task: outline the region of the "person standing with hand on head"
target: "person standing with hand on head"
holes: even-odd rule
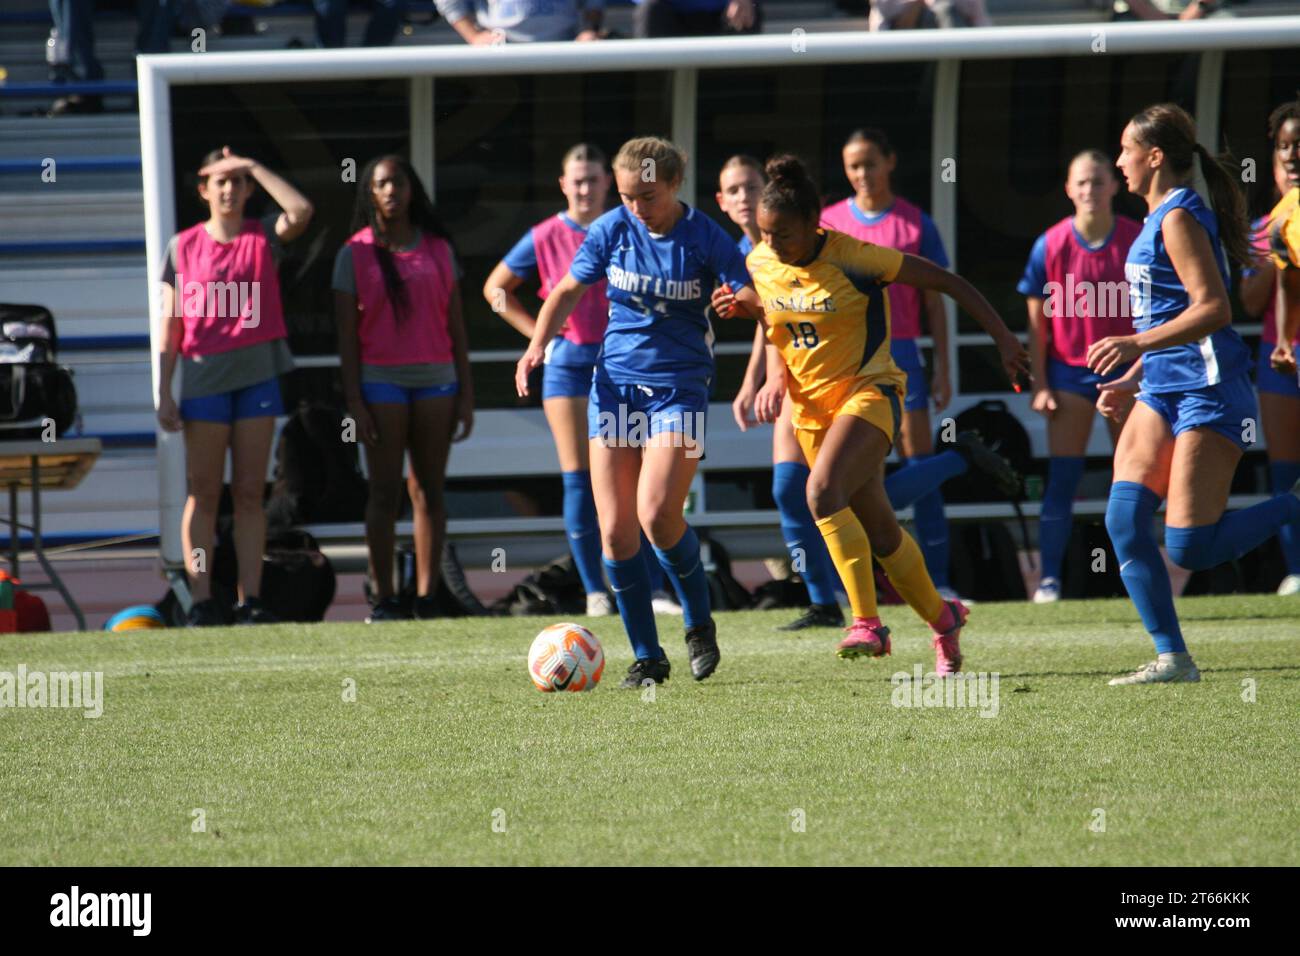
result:
[[[158,418],[165,431],[184,431],[188,490],[182,526],[182,541],[193,602],[188,616],[191,627],[223,624],[226,615],[212,597],[210,572],[227,448],[230,452],[239,602],[234,611],[236,624],[255,624],[275,621],[259,600],[266,529],[264,502],[267,469],[276,416],[285,413],[278,378],[292,368],[275,259],[282,244],[301,236],[313,217],[313,205],[287,181],[254,160],[236,155],[227,147],[208,154],[199,166],[197,190],[209,213],[206,220],[173,236],[167,246],[162,277],[163,348],[160,363]],[[245,207],[259,184],[282,210],[271,224],[245,217]],[[177,365],[182,369],[179,407],[171,395]]]

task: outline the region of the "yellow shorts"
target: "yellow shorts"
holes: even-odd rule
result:
[[[850,397],[830,420],[810,426],[806,424],[795,425],[795,435],[804,453],[809,469],[814,466],[818,452],[824,441],[834,419],[844,415],[851,415],[872,424],[886,435],[891,446],[897,442],[901,425],[902,409],[898,388],[890,384],[865,386]]]

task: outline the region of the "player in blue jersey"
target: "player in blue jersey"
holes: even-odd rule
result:
[[[622,205],[593,222],[567,273],[552,290],[541,309],[530,345],[516,367],[518,394],[527,395],[529,373],[544,361],[545,349],[590,285],[606,278],[610,313],[588,405],[590,462],[606,571],[636,658],[621,686],[631,688],[668,679],[671,667],[658,640],[652,609],[649,570],[639,554],[641,530],[647,535],[683,606],[692,675],[700,681],[715,671],[720,657],[698,539],[683,517],[683,506],[702,453],[709,391],[714,374],[713,334],[705,311],[716,283],[727,284],[745,303],[758,307],[740,251],[719,225],[675,197],[685,172],[685,157],[675,145],[654,136],[625,142],[612,164]]]
[[[542,406],[554,440],[562,474],[564,524],[574,562],[585,589],[588,616],[614,614],[614,605],[605,588],[598,523],[590,481],[587,440],[587,407],[596,358],[609,316],[604,280],[590,287],[548,350],[543,376]],[[530,340],[535,329],[535,320],[517,294],[528,277],[536,274],[542,300],[565,274],[591,223],[605,212],[612,178],[604,152],[588,142],[571,147],[563,158],[560,186],[569,206],[565,212],[552,215],[529,229],[492,271],[483,288],[484,297],[504,320]],[[653,601],[656,613],[681,614],[681,609],[658,589]],[[643,542],[643,551],[651,565],[652,579],[659,588],[661,574],[648,542]]]
[[[1177,620],[1170,581],[1153,534],[1153,516],[1161,500],[1167,498],[1166,547],[1171,561],[1190,570],[1210,568],[1245,553],[1276,533],[1283,523],[1300,521],[1300,487],[1228,516],[1224,514],[1232,478],[1258,421],[1257,407],[1249,378],[1250,352],[1230,325],[1227,256],[1245,265],[1253,261],[1243,197],[1236,183],[1236,165],[1217,159],[1198,143],[1193,119],[1177,105],[1160,104],[1134,115],[1123,131],[1118,166],[1129,190],[1145,199],[1149,212],[1124,265],[1135,334],[1102,338],[1088,347],[1087,366],[1102,377],[1133,361],[1133,367],[1120,378],[1100,385],[1099,409],[1110,419],[1118,415],[1121,394],[1141,388],[1120,437],[1106,518],[1123,581],[1156,647],[1157,660],[1126,676],[1111,680],[1111,685],[1199,681],[1199,672],[1186,648]],[[1211,199],[1208,207],[1191,185],[1197,155]]]

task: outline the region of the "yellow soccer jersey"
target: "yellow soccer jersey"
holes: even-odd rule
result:
[[[1269,214],[1268,236],[1271,256],[1276,266],[1280,269],[1300,267],[1300,186],[1289,190]]]
[[[889,385],[904,392],[907,377],[894,363],[890,349],[890,319],[885,286],[896,278],[904,256],[897,250],[864,242],[837,231],[818,229],[820,248],[811,263],[802,266],[784,265],[766,243],[759,243],[747,257],[747,266],[766,314],[768,340],[779,349],[789,371],[789,395],[794,404],[794,425],[801,428],[825,428],[848,399],[866,385]]]

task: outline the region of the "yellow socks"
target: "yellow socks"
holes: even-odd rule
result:
[[[870,547],[867,535],[860,522],[850,508],[846,507],[830,516],[815,521],[823,537],[833,562],[847,591],[853,616],[870,619],[878,616]],[[914,543],[911,548],[920,556]]]
[[[897,592],[918,614],[925,621],[932,624],[940,619],[944,612],[944,604],[934,585],[926,567],[921,551],[911,536],[903,530],[901,544],[894,553],[886,557],[876,556]]]

